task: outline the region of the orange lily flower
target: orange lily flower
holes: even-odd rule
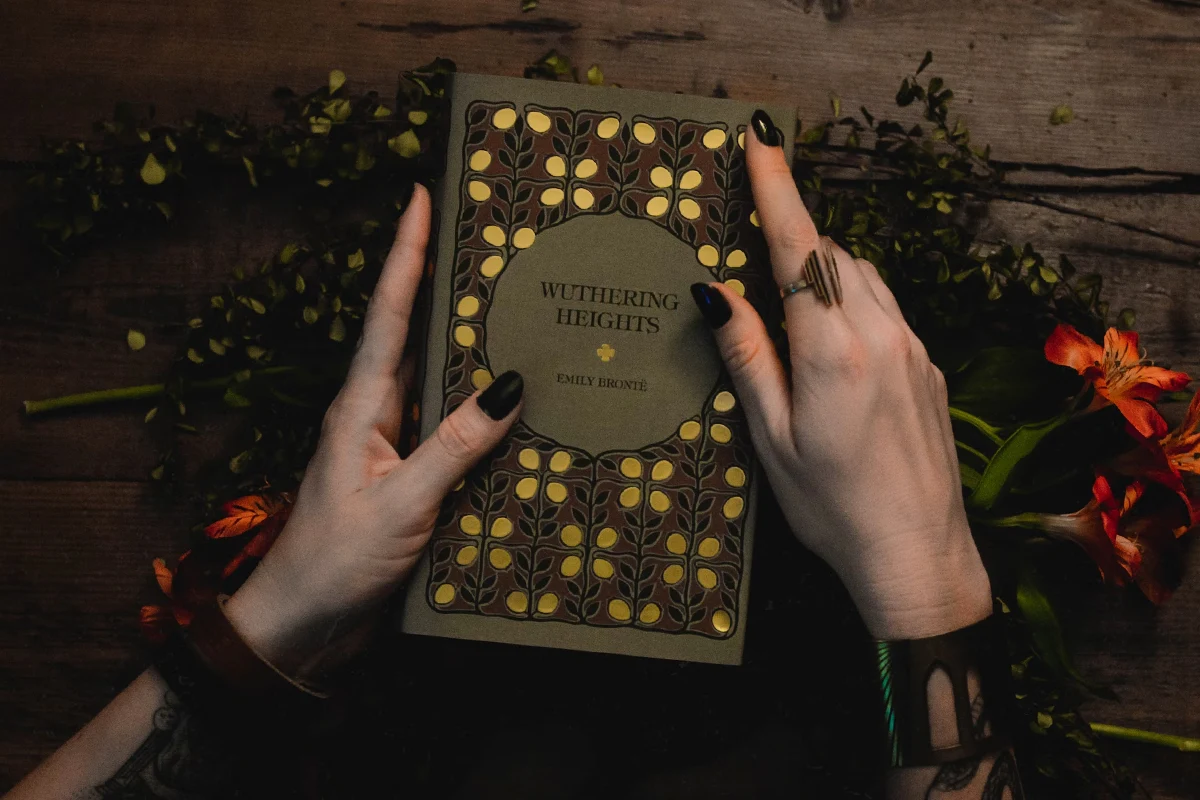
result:
[[[1186,472],[1200,474],[1200,411],[1200,392],[1193,396],[1183,420],[1179,427],[1162,438],[1160,442],[1168,462],[1177,473]]]
[[[1105,581],[1120,587],[1133,580],[1151,602],[1159,604],[1168,599],[1176,582],[1179,559],[1175,549],[1175,539],[1189,528],[1191,521],[1186,509],[1169,494],[1151,491],[1139,480],[1126,485],[1118,498],[1107,476],[1097,475],[1093,488],[1093,497],[1085,507],[1071,514],[1041,514],[1021,515],[1025,523],[1031,523],[1053,537],[1075,543],[1091,556]]]
[[[1146,438],[1163,436],[1167,430],[1166,423],[1153,405],[1164,392],[1182,389],[1191,381],[1187,374],[1153,366],[1140,355],[1137,333],[1111,328],[1105,333],[1103,347],[1068,324],[1059,324],[1047,340],[1044,349],[1046,358],[1053,363],[1073,368],[1095,388],[1095,397],[1089,411],[1110,403],[1115,405],[1139,434]]]

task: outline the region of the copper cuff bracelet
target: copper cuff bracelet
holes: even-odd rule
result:
[[[983,621],[962,629],[930,638],[876,643],[886,734],[886,753],[888,764],[891,768],[935,766],[1000,750],[1009,745],[1008,711],[1012,701],[1011,674],[1000,619],[993,615]],[[938,668],[944,671],[952,687],[957,745],[934,748],[931,740],[928,688],[930,678]],[[977,674],[985,706],[978,719],[973,719],[968,686],[968,671]]]

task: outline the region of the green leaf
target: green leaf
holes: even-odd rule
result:
[[[1061,678],[1074,682],[1101,697],[1117,699],[1111,689],[1091,683],[1080,674],[1075,666],[1064,641],[1062,628],[1057,615],[1038,574],[1032,566],[1025,564],[1020,570],[1017,586],[1017,605],[1029,626],[1034,650],[1050,669]]]
[[[1052,110],[1049,119],[1050,125],[1060,125],[1067,124],[1073,121],[1075,117],[1074,111],[1070,106],[1064,105],[1060,105]]]
[[[264,348],[258,345],[249,345],[244,349],[248,357],[256,361],[261,359],[267,352],[266,348]]]
[[[338,315],[332,321],[329,332],[329,338],[336,342],[340,342],[344,341],[346,334],[346,327],[342,316]]]
[[[210,338],[208,343],[210,351],[219,356],[226,354],[226,348],[223,343],[215,339]]]
[[[530,12],[534,10],[538,7],[538,0],[521,0],[521,8],[522,12]]]
[[[315,307],[309,306],[303,309],[302,315],[305,323],[312,325],[319,319],[319,312]]]
[[[251,186],[257,189],[258,185],[253,162],[248,157],[243,156],[242,161],[246,169]]]
[[[127,332],[127,344],[131,351],[139,351],[145,347],[146,343],[146,337],[142,332],[135,329],[129,329]]]
[[[980,350],[957,370],[947,375],[947,392],[950,405],[975,415],[990,423],[1009,425],[1033,419],[1044,419],[1058,412],[1080,386],[1080,378],[1072,371],[1048,362],[1042,351],[1030,348],[992,347]]]
[[[251,456],[250,451],[243,451],[229,460],[229,470],[235,474],[240,474],[244,472]]]
[[[144,417],[144,422],[147,423],[151,422],[157,415],[158,411],[158,407],[156,406],[148,411]]]
[[[355,270],[363,268],[365,264],[365,259],[363,250],[360,248],[348,256],[347,265],[350,270]]]
[[[279,255],[279,259],[280,263],[289,264],[300,250],[300,246],[294,243],[289,243],[282,248]]]
[[[166,172],[153,153],[149,153],[146,158],[140,170],[140,176],[142,181],[148,185],[158,185],[164,182],[166,178]]]
[[[426,123],[428,119],[428,112],[423,110],[413,110],[408,112],[407,117],[410,123],[415,126],[420,126]]]
[[[420,154],[421,148],[421,143],[414,131],[410,129],[388,140],[388,148],[405,158],[412,158]]]
[[[204,358],[198,351],[193,348],[189,348],[187,351],[187,358],[192,362],[196,364],[201,364],[204,362]]]
[[[926,69],[933,60],[933,55],[931,51],[927,51],[924,56],[919,66],[916,71],[918,75]]]
[[[346,76],[344,72],[338,69],[334,69],[329,73],[328,86],[330,94],[337,92],[346,82]]]
[[[223,401],[226,406],[233,408],[241,408],[251,406],[251,401],[243,395],[231,388],[227,388],[223,397]]]
[[[589,85],[599,86],[604,84],[604,74],[599,65],[593,64],[588,69],[586,73],[586,78]]]
[[[968,497],[967,504],[974,509],[988,510],[1007,493],[1012,481],[1023,461],[1032,454],[1045,437],[1069,419],[1070,413],[1065,412],[1045,421],[1020,427],[1005,441],[993,456],[976,487]]]

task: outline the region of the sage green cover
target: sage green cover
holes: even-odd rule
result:
[[[744,640],[758,477],[744,418],[688,287],[696,281],[725,280],[774,321],[778,301],[749,192],[742,145],[754,107],[729,100],[462,74],[452,80],[447,172],[436,196],[435,262],[423,383],[421,439],[429,437],[446,413],[504,370],[519,369],[527,386],[521,421],[502,445],[446,501],[428,553],[410,581],[401,622],[405,632],[708,662],[739,663]],[[771,114],[790,135],[794,115],[774,108]]]

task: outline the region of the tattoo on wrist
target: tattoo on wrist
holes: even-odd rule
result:
[[[232,771],[232,762],[223,743],[213,730],[194,717],[171,691],[166,691],[162,704],[153,714],[151,732],[138,748],[110,779],[78,796],[76,800],[145,800],[163,798],[195,800],[219,796],[219,789],[227,784]]]
[[[970,800],[975,797],[984,800],[1024,800],[1025,796],[1020,781],[1015,759],[1008,749],[992,754],[987,754],[945,764],[939,768],[925,796],[925,800]],[[971,709],[972,719],[977,737],[984,735],[989,724],[982,694],[978,694],[972,702]],[[977,784],[977,780],[985,765],[989,765],[981,790]]]

